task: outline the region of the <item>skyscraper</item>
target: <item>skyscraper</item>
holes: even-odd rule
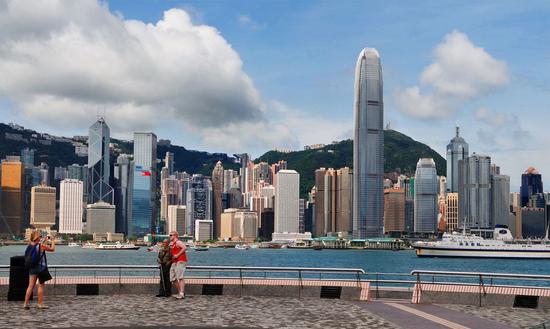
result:
[[[114,167],[115,189],[115,203],[116,207],[115,212],[115,231],[118,233],[128,234],[128,219],[131,218],[131,210],[130,198],[132,186],[133,170],[132,159],[130,155],[124,154],[118,155],[118,157]]]
[[[437,219],[438,209],[437,204],[438,182],[435,163],[432,158],[420,158],[417,164],[415,175],[414,186],[414,231],[420,233],[435,233],[437,230]]]
[[[511,227],[513,223],[510,223],[510,177],[506,175],[493,174],[491,177],[492,201],[492,224],[503,224]]]
[[[299,233],[299,174],[293,170],[279,170],[276,175],[277,181],[275,200],[275,213],[274,232],[281,233],[285,232],[292,233]]]
[[[25,168],[32,168],[34,165],[35,154],[35,150],[33,149],[29,149],[28,147],[21,150],[21,161],[24,164]]]
[[[81,180],[73,179],[66,179],[60,182],[59,218],[59,233],[78,234],[82,234],[83,205],[83,183]]]
[[[9,158],[1,162],[1,181],[0,226],[0,233],[15,235],[22,233],[29,223],[24,223],[24,211],[23,207],[24,199],[24,164],[18,159],[11,159]]]
[[[542,194],[543,192],[543,186],[542,177],[540,173],[533,167],[529,167],[522,175],[522,181],[520,193],[521,195],[521,207],[525,207],[529,205],[529,201],[532,196],[536,194]],[[544,198],[544,196],[540,195],[540,198]]]
[[[133,179],[131,205],[131,217],[128,224],[128,236],[142,236],[151,232],[156,221],[155,185],[156,181],[156,162],[157,138],[154,133],[147,132],[145,133],[134,133],[134,144]]]
[[[491,157],[477,154],[475,154],[463,160],[459,160],[459,223],[460,227],[466,226],[466,228],[485,229],[492,229],[493,225],[491,213],[492,208],[491,183]]]
[[[385,206],[384,213],[384,232],[392,235],[400,236],[405,230],[405,190],[401,188],[393,188],[384,190],[384,198],[385,196],[384,205]]]
[[[468,157],[468,145],[464,139],[459,136],[459,127],[456,127],[456,134],[454,138],[452,138],[450,142],[447,146],[447,191],[454,193],[458,192],[459,187],[458,178],[459,166],[458,162]]]
[[[224,169],[222,165],[221,161],[218,161],[215,166],[212,172],[212,180],[213,202],[213,236],[216,240],[220,235],[221,224],[222,204],[222,194],[224,182]]]
[[[187,191],[186,218],[186,223],[185,234],[192,235],[196,233],[195,226],[197,221],[211,221],[212,217],[212,184],[210,180],[202,175],[196,174],[189,179],[189,187]]]
[[[112,204],[113,202],[113,189],[110,185],[110,155],[109,151],[110,137],[110,130],[103,118],[99,118],[89,129],[88,148],[88,168],[89,172],[88,179],[88,203],[92,204],[99,201],[103,201]]]
[[[354,104],[355,124],[355,129],[353,153],[354,172],[353,181],[353,234],[355,238],[378,237],[383,235],[383,213],[384,209],[383,184],[384,160],[383,147],[384,143],[383,126],[383,87],[381,62],[377,49],[366,48],[361,51],[357,61],[355,73],[355,100]]]
[[[174,172],[174,154],[170,152],[166,152],[165,157],[165,168],[169,169],[168,170],[168,176],[172,175]]]
[[[36,228],[42,230],[49,231],[54,224],[55,226],[56,208],[56,187],[40,186],[36,186],[31,188],[31,204],[30,223]]]

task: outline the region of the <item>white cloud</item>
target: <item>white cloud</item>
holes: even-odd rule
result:
[[[106,4],[92,0],[66,1],[8,1],[1,2],[0,12],[0,97],[9,100],[23,117],[57,128],[67,127],[66,118],[70,118],[70,125],[85,129],[95,119],[97,112],[106,112],[111,130],[123,134],[137,130],[160,128],[163,122],[179,122],[189,129],[204,128],[208,131],[224,130],[219,134],[244,139],[249,130],[266,131],[270,126],[265,104],[250,78],[243,70],[240,56],[214,27],[193,24],[187,12],[181,9],[168,9],[157,23],[150,23],[126,19],[110,12]],[[288,129],[275,128],[282,142],[294,138]],[[210,135],[203,133],[205,143],[214,142]]]
[[[530,137],[530,133],[522,128],[518,117],[514,115],[490,110],[484,107],[480,107],[475,111],[474,116],[478,121],[485,125],[477,130],[478,143],[484,152],[489,152],[528,149],[533,147],[529,145]]]
[[[506,63],[494,58],[482,48],[473,44],[466,34],[455,30],[445,36],[443,42],[436,46],[434,50],[434,62],[425,68],[420,76],[420,85],[398,90],[393,94],[397,105],[401,111],[409,115],[422,118],[436,118],[447,117],[468,101],[478,98],[508,83],[509,79],[508,69]]]
[[[260,30],[264,28],[265,28],[265,23],[260,23],[252,19],[250,16],[246,15],[239,15],[237,19],[240,25],[249,27],[254,30]]]

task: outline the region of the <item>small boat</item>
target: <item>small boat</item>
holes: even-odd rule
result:
[[[79,247],[80,245],[78,243],[74,242],[70,242],[69,244],[68,242],[68,247]]]
[[[137,250],[141,248],[131,243],[121,243],[118,241],[115,243],[102,243],[95,247],[96,250]]]
[[[97,245],[94,243],[88,242],[82,245],[83,250],[84,249],[95,249]]]
[[[235,244],[235,249],[242,250],[249,250],[250,248],[251,247],[247,244],[237,244],[236,246]]]
[[[314,247],[313,245],[313,250],[321,250],[324,248],[320,245],[315,245]]]
[[[209,246],[195,246],[191,248],[194,250],[197,251],[207,251],[209,250]]]

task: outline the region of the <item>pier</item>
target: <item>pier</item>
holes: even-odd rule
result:
[[[543,323],[550,320],[550,276],[472,272],[414,271],[410,273],[369,273],[360,269],[287,267],[188,266],[185,300],[154,297],[158,290],[158,268],[154,266],[128,265],[51,265],[50,270],[54,279],[46,284],[47,303],[52,307],[44,311],[33,308],[29,311],[21,310],[21,302],[0,301],[0,328],[13,328],[34,326],[49,327],[101,327],[142,326],[262,328],[519,328],[546,328]],[[0,296],[7,296],[9,288],[8,266],[0,266]]]

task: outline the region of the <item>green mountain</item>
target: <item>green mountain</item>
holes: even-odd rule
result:
[[[319,149],[298,151],[287,153],[283,153],[275,151],[270,151],[257,158],[255,162],[265,161],[269,163],[273,163],[285,159],[288,163],[288,168],[296,170],[300,173],[300,195],[304,198],[314,185],[314,174],[315,170],[321,167],[332,168],[353,167],[353,140],[345,140],[338,143],[327,145]],[[436,164],[437,171],[438,175],[445,175],[446,171],[446,160],[435,151],[426,145],[416,141],[405,135],[393,130],[384,130],[384,152],[385,158],[384,169],[386,173],[397,171],[409,175],[414,174],[416,168],[416,164],[419,158],[426,157],[433,158]]]
[[[4,159],[8,155],[19,155],[23,148],[28,147],[35,150],[35,165],[45,162],[51,167],[64,166],[87,163],[87,157],[80,157],[75,154],[73,144],[76,140],[72,138],[58,137],[39,133],[35,131],[11,126],[0,123],[0,159]],[[271,163],[286,159],[289,168],[300,172],[301,187],[300,196],[305,197],[314,184],[314,171],[321,167],[334,168],[353,167],[353,143],[350,139],[338,143],[327,145],[320,149],[283,153],[275,151],[269,151],[255,160],[255,162],[264,161]],[[418,159],[422,157],[430,157],[435,159],[438,175],[445,175],[446,169],[446,160],[436,152],[424,144],[418,142],[405,135],[393,130],[385,130],[385,172],[392,172],[396,171],[406,174],[414,174]],[[210,175],[217,161],[222,161],[224,169],[238,169],[239,165],[233,161],[233,158],[223,153],[212,153],[190,150],[180,146],[173,145],[159,144],[157,148],[157,158],[162,159],[167,151],[174,153],[175,165],[175,170]],[[113,155],[115,157],[122,153],[132,154],[133,143],[129,141],[111,139],[111,143],[115,144]]]

